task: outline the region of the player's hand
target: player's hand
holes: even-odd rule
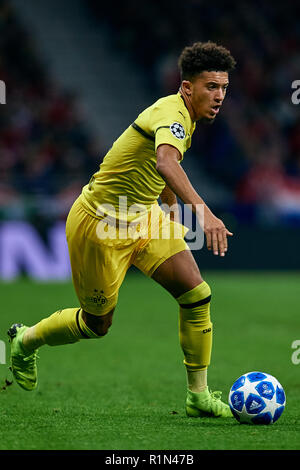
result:
[[[204,213],[203,229],[206,237],[207,250],[213,250],[213,254],[216,255],[224,256],[228,249],[227,236],[234,236],[225,226],[223,222],[219,219],[207,208],[205,208]]]

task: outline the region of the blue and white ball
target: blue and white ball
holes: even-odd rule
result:
[[[276,422],[279,418],[284,410],[286,402],[285,392],[283,388],[276,378],[269,374],[256,371],[244,374],[235,381],[230,390],[229,395],[229,405],[234,416],[240,423],[257,424],[271,424]]]

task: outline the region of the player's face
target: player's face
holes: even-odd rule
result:
[[[229,83],[227,72],[210,71],[212,72],[205,71],[200,74],[192,81],[185,81],[185,91],[188,95],[194,112],[196,121],[201,120],[209,122],[213,122],[215,119],[221,107],[226,94],[226,90]]]

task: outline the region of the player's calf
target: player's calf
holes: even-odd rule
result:
[[[114,310],[113,308],[110,312],[104,315],[99,316],[93,315],[83,310],[82,313],[82,318],[85,324],[90,330],[96,334],[96,335],[101,337],[106,335],[107,334],[109,329],[112,324],[112,319]]]
[[[45,344],[52,346],[62,345],[74,343],[83,339],[100,338],[106,334],[112,321],[112,312],[102,317],[98,317],[88,314],[80,308],[69,308],[56,311],[48,317],[43,319],[35,325],[27,329],[23,339],[23,345],[28,351],[36,349]]]
[[[228,405],[221,401],[221,392],[210,392],[207,386],[207,368],[210,363],[212,344],[212,324],[210,318],[210,309],[211,291],[209,286],[204,280],[196,287],[177,298],[180,308],[180,319],[179,326],[181,346],[184,354],[184,362],[187,372],[188,387],[186,401],[186,412],[188,416],[193,417],[209,416],[220,417],[233,417]]]
[[[210,309],[211,291],[209,285],[204,281],[197,286],[176,299],[180,307],[179,322],[179,332],[180,342],[184,355],[184,363],[188,372],[199,371],[207,368],[210,363],[212,344],[212,340],[213,326],[210,319]]]

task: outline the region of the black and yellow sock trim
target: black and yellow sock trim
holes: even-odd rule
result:
[[[184,364],[189,371],[205,370],[210,363],[212,344],[212,324],[210,320],[210,311],[211,291],[209,285],[204,281],[191,290],[183,294],[177,298],[180,307],[179,320],[179,334],[180,342],[184,355]]]
[[[71,308],[59,310],[35,325],[35,335],[38,341],[42,344],[46,344],[53,346],[67,344],[76,342],[81,339],[98,338],[100,337],[93,332],[84,322],[82,316],[82,309],[75,308]]]

